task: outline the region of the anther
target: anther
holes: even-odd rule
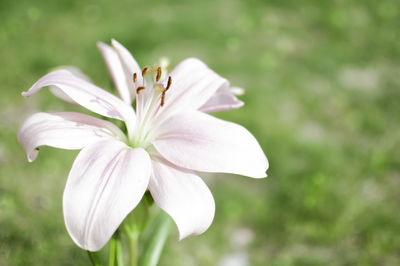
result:
[[[161,107],[163,107],[165,99],[165,90],[164,90],[161,95],[161,105],[160,103]]]
[[[157,83],[160,79],[161,77],[161,69],[159,66],[157,69],[156,80]]]
[[[170,88],[172,81],[172,79],[170,75],[168,79],[167,85],[164,91],[166,91]]]
[[[146,74],[148,70],[148,67],[144,67],[142,71],[142,76],[143,78]]]
[[[133,76],[133,82],[136,83],[137,81],[137,73],[134,73]]]
[[[165,102],[165,95],[166,91],[170,88],[172,81],[172,80],[171,76],[169,76],[166,88],[162,91],[161,98],[161,106],[162,108]]]
[[[143,86],[141,86],[136,89],[137,94],[140,94],[140,91],[145,89],[145,87]]]

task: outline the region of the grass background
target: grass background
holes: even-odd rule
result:
[[[400,2],[392,0],[277,1],[234,0],[174,1],[26,1],[0,0],[0,90],[0,265],[89,265],[87,255],[73,244],[64,227],[61,204],[62,194],[68,172],[77,152],[42,147],[40,157],[32,164],[27,163],[23,150],[16,140],[17,129],[27,116],[38,111],[81,110],[58,100],[46,90],[26,100],[19,94],[52,68],[62,65],[76,65],[102,88],[112,89],[102,58],[96,48],[96,42],[115,38],[125,45],[142,65],[151,65],[163,56],[168,56],[173,66],[186,57],[197,56],[234,85],[247,89],[242,99],[247,104],[239,110],[217,114],[222,118],[242,124],[256,136],[270,161],[267,179],[255,180],[246,177],[218,175],[207,180],[215,198],[217,208],[214,223],[204,235],[177,242],[177,230],[173,228],[160,265],[237,265],[225,263],[230,257],[255,265],[400,265],[400,133]],[[239,246],[237,238],[248,240]]]

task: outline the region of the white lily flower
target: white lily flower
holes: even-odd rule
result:
[[[92,251],[99,250],[105,245],[128,214],[137,206],[148,188],[156,204],[171,216],[179,229],[179,239],[203,233],[210,225],[214,217],[215,205],[211,192],[195,171],[239,174],[256,178],[266,177],[268,162],[260,146],[251,133],[239,125],[216,118],[204,113],[235,108],[241,102],[231,93],[228,81],[215,73],[198,59],[190,58],[183,61],[170,73],[162,73],[162,68],[141,70],[131,54],[121,45],[113,40],[111,47],[101,43],[99,45],[119,94],[119,98],[66,70],[56,70],[39,79],[23,96],[30,96],[47,86],[55,86],[76,103],[100,115],[124,121],[127,129],[127,135],[110,122],[84,114],[67,112],[57,113],[37,113],[29,117],[19,129],[18,140],[25,149],[29,161],[35,160],[40,146],[45,145],[65,149],[81,149],[71,168],[63,195],[63,208],[65,224],[70,235],[79,247]],[[130,104],[136,99],[136,112]]]

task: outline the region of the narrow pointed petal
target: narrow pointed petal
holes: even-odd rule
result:
[[[141,85],[143,81],[141,73],[142,73],[141,68],[132,55],[124,46],[117,41],[113,39],[112,38],[111,44],[112,46],[115,50],[119,57],[126,75],[128,77],[132,77],[134,73],[137,73],[137,83]]]
[[[118,55],[113,48],[101,42],[98,42],[97,45],[101,53],[106,64],[114,85],[119,95],[123,101],[129,104],[132,102],[128,85],[128,82],[132,83],[132,76],[126,78],[125,72],[121,63],[120,59]]]
[[[226,111],[234,109],[238,109],[244,105],[244,103],[235,97],[235,96],[228,87],[223,87],[218,90],[206,103],[199,108],[200,111],[208,113],[218,112],[222,111]]]
[[[23,92],[22,94],[25,98],[38,92],[41,88],[53,85],[59,88],[73,100],[84,107],[94,112],[104,116],[125,121],[128,125],[133,126],[135,119],[135,113],[131,107],[117,97],[89,82],[74,75],[70,72],[66,70],[57,70],[46,75],[37,81],[27,92]]]
[[[198,111],[192,111],[176,115],[167,120],[158,130],[159,136],[153,143],[158,152],[165,158],[174,164],[189,169],[206,172],[220,172],[238,174],[258,178],[265,177],[268,166],[268,162],[259,144],[252,134],[240,125],[219,119]]]
[[[209,68],[201,61],[195,58],[189,58],[177,65],[169,75],[171,77],[172,81],[170,89],[165,93],[165,102],[161,112],[160,113],[160,121],[176,113],[181,110],[196,110],[206,103],[214,94],[220,88],[230,86],[227,80],[221,77]]]
[[[122,140],[126,139],[121,130],[112,123],[86,115],[78,113],[66,112],[60,113],[36,113],[25,120],[18,132],[18,140],[24,148],[27,154],[28,161],[32,162],[38,156],[38,147],[44,145],[65,149],[80,149],[93,142],[99,141],[104,138],[116,138]]]
[[[62,90],[55,86],[50,86],[49,88],[53,95],[64,101],[69,103],[76,104],[76,102],[70,98],[67,94],[65,94]],[[58,67],[57,70],[61,70],[62,69],[66,70],[70,72],[76,76],[89,82],[92,82],[88,76],[84,74],[81,70],[76,67],[72,66],[60,66],[62,67]]]
[[[170,215],[176,224],[179,232],[179,240],[191,235],[198,235],[206,231],[211,224],[215,213],[215,205],[213,197],[209,189],[202,179],[190,171],[177,167],[166,161],[158,161],[152,160],[153,172],[148,186],[153,198],[158,206]]]
[[[50,86],[50,88],[49,88],[52,94],[58,98],[68,103],[72,104],[76,104],[76,102],[69,97],[69,96],[56,86]]]
[[[73,165],[68,178],[63,197],[63,207],[65,224],[70,235],[76,244],[85,250],[97,251],[105,245],[125,218],[139,203],[148,186],[151,170],[151,161],[147,152],[141,148],[132,149],[121,142],[112,140],[94,143],[84,148],[77,157]]]

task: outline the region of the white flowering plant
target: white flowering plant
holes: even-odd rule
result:
[[[168,231],[169,215],[175,223],[179,232],[179,239],[204,233],[211,224],[214,217],[215,205],[211,191],[197,173],[207,172],[239,174],[255,178],[265,178],[268,162],[259,144],[252,134],[242,126],[213,117],[210,113],[240,108],[244,103],[235,96],[243,90],[231,86],[228,81],[217,74],[198,59],[190,58],[183,61],[171,71],[165,59],[158,66],[141,68],[127,49],[113,39],[110,46],[100,42],[98,45],[118,95],[114,95],[96,86],[78,70],[70,67],[56,70],[39,79],[23,96],[28,97],[49,86],[54,95],[69,102],[73,102],[103,117],[107,120],[76,112],[36,113],[27,118],[19,129],[18,140],[25,150],[29,163],[35,160],[42,145],[71,150],[76,149],[80,150],[69,173],[63,196],[63,211],[66,228],[73,241],[81,248],[87,250],[94,265],[103,265],[96,253],[109,242],[109,265],[124,265],[124,260],[121,235],[126,235],[129,240],[130,265],[136,265],[138,261],[143,265],[156,265]],[[138,240],[149,219],[149,208],[154,202],[163,212],[157,220],[152,240],[148,246],[143,248],[139,259],[137,253]],[[117,127],[110,119],[123,121],[123,127]]]

